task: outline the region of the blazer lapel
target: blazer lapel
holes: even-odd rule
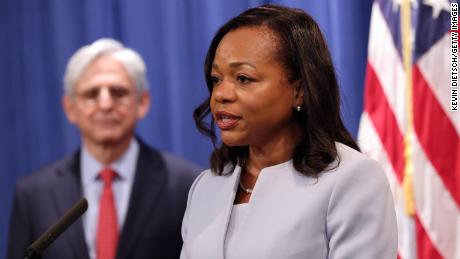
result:
[[[227,183],[223,186],[222,191],[223,204],[225,204],[223,217],[221,223],[223,224],[219,224],[220,228],[217,232],[219,236],[217,237],[219,242],[218,253],[220,259],[225,257],[224,249],[225,243],[225,239],[232,211],[237,190],[241,172],[241,168],[238,166],[236,166],[233,172],[229,177]],[[225,177],[224,175],[220,177]]]
[[[198,257],[207,258],[224,258],[224,248],[226,235],[232,211],[241,170],[237,165],[232,174],[221,176],[214,176],[216,181],[203,188],[211,191],[208,192],[213,194],[213,198],[207,201],[201,200],[196,202],[207,208],[212,208],[208,214],[198,218],[189,218],[188,224],[190,229],[194,228],[194,221],[203,222],[204,219],[206,227],[202,229],[189,240],[191,248],[190,249],[198,251],[207,251],[203,254],[198,255]],[[217,244],[213,246],[208,245],[213,243]]]
[[[65,167],[58,171],[56,173],[58,184],[54,184],[52,189],[53,195],[56,205],[58,215],[62,216],[69,209],[80,199],[82,198],[81,190],[80,171],[80,166],[79,162],[80,152],[78,151],[68,162]],[[71,247],[74,251],[74,254],[79,258],[88,258],[88,252],[85,241],[83,227],[81,218],[66,230],[67,237]]]
[[[128,210],[118,247],[117,254],[117,258],[126,258],[130,251],[134,246],[138,237],[142,232],[144,222],[149,219],[150,211],[155,204],[155,201],[161,192],[161,188],[163,188],[167,173],[160,154],[159,153],[149,149],[140,141],[140,149],[139,156],[136,168],[136,173],[134,181]],[[144,201],[148,198],[148,202]]]

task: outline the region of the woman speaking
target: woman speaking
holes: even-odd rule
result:
[[[360,153],[359,148],[344,126],[340,116],[340,99],[338,86],[328,48],[318,26],[312,18],[301,10],[272,5],[266,5],[247,10],[231,20],[218,30],[210,45],[205,62],[205,73],[209,97],[193,112],[198,129],[212,139],[215,147],[210,159],[211,169],[204,171],[195,181],[190,191],[182,228],[183,244],[181,259],[215,259],[219,258],[236,259],[338,258],[381,259],[396,258],[397,242],[396,222],[392,196],[384,172],[376,163]],[[220,129],[221,144],[217,144],[215,125]],[[211,123],[205,122],[210,113]]]

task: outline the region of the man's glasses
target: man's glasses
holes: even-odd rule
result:
[[[100,100],[101,96],[101,92],[105,89],[107,89],[112,102],[116,104],[121,104],[121,105],[129,103],[129,102],[133,95],[132,91],[124,87],[118,86],[113,86],[106,88],[96,87],[90,88],[84,91],[77,93],[76,94],[77,99],[81,101],[84,105],[91,106],[95,106]]]

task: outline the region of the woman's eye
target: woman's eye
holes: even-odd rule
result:
[[[239,75],[238,77],[237,75],[237,81],[243,84],[247,84],[253,81],[252,80],[252,79],[248,77],[243,75]]]
[[[212,85],[216,85],[220,82],[220,78],[219,78],[215,76],[211,76],[211,79]]]

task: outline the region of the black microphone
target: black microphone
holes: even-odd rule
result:
[[[85,213],[88,207],[88,203],[86,199],[82,198],[71,208],[53,225],[43,234],[34,242],[28,247],[26,255],[24,259],[37,259],[41,258],[41,255],[44,250],[61,234],[82,215]]]

